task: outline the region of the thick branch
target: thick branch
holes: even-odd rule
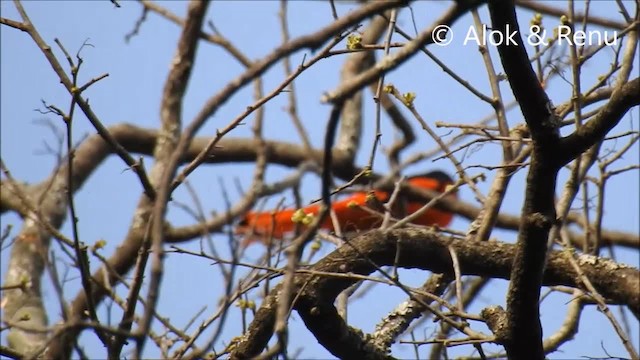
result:
[[[604,137],[607,132],[617,124],[629,108],[638,102],[638,82],[634,81],[624,86],[616,86],[610,101],[594,119],[565,139],[560,139],[558,128],[560,120],[532,68],[520,34],[513,1],[490,1],[489,8],[494,30],[502,33],[505,39],[513,39],[499,44],[498,49],[504,69],[515,97],[520,106],[533,140],[533,149],[517,246],[517,251],[507,299],[507,330],[504,341],[508,356],[515,359],[523,358],[543,359],[544,355],[538,303],[547,247],[549,232],[556,220],[554,200],[556,180],[559,169]],[[622,76],[627,75],[630,67],[623,64]]]
[[[489,7],[493,29],[503,34],[513,34],[512,38],[513,42],[505,40],[498,45],[498,49],[503,67],[508,79],[515,98],[520,107],[531,133],[531,137],[535,140],[539,140],[540,145],[548,143],[552,147],[559,137],[558,127],[550,101],[532,68],[524,43],[520,34],[520,29],[512,1],[489,1]]]
[[[74,161],[74,183],[73,190],[77,191],[91,174],[112,151],[99,135],[94,135],[87,138],[76,150]],[[141,155],[151,156],[158,136],[158,130],[143,128],[128,124],[118,124],[107,129],[127,151]],[[218,146],[205,162],[209,164],[233,162],[256,162],[258,148],[254,139],[225,137],[221,139]],[[304,148],[297,144],[278,141],[266,141],[265,145],[269,155],[269,163],[292,167],[296,167],[310,159]],[[636,249],[640,248],[640,237],[635,234],[605,230],[602,233],[603,246],[610,245],[620,246]],[[343,180],[347,181],[363,170],[353,165],[342,152],[334,151],[333,158],[333,174]],[[12,192],[7,182],[3,180],[0,184],[0,207],[1,211],[12,210],[24,216],[26,210]],[[440,205],[445,209],[471,220],[478,216],[480,209],[473,205],[460,200],[443,199]],[[204,230],[199,225],[190,231],[170,230],[166,237],[169,242],[178,242],[200,236]],[[196,137],[182,159],[183,163],[187,163],[197,156],[211,139],[204,137]],[[497,218],[496,227],[514,230],[520,227],[520,217],[502,213]],[[433,197],[427,191],[407,187],[404,191],[409,200],[428,201]],[[570,239],[577,248],[581,248],[586,238],[574,232],[570,232]],[[219,224],[207,224],[203,224],[209,233],[219,228]],[[312,155],[315,160],[321,160],[323,155],[321,150],[313,150]],[[45,180],[37,187],[46,186],[49,180]],[[373,178],[381,178],[374,173]]]
[[[472,242],[442,237],[436,233],[428,230],[402,229],[385,232],[376,230],[357,237],[325,257],[309,269],[296,277],[299,301],[294,305],[311,331],[346,335],[343,328],[323,329],[323,319],[313,314],[313,308],[308,308],[309,302],[320,301],[325,304],[333,303],[338,294],[359,280],[355,278],[331,276],[327,273],[369,275],[381,266],[394,265],[403,268],[415,268],[439,273],[451,271],[453,265],[448,247],[453,248],[458,257],[462,274],[505,279],[509,279],[516,250],[516,245],[498,242]],[[578,263],[600,293],[615,303],[627,305],[637,314],[640,309],[640,273],[637,269],[618,264],[606,259],[584,255],[578,257]],[[244,337],[240,341],[232,354],[232,358],[247,358],[257,355],[266,345],[272,333],[279,286],[266,299]],[[550,253],[547,267],[542,280],[545,286],[559,285],[580,287],[581,283],[568,258],[575,255],[555,251]],[[342,336],[324,337],[316,334],[323,345],[336,356],[347,351],[358,351],[359,349],[345,349],[353,339]],[[317,309],[324,313],[327,308]]]
[[[559,133],[558,127],[560,123],[550,101],[531,66],[520,32],[513,1],[489,1],[489,8],[493,28],[502,33],[505,39],[511,38],[513,42],[507,41],[501,42],[498,46],[501,61],[514,95],[519,104],[533,140],[533,148],[519,233],[507,299],[507,329],[504,345],[510,359],[544,359],[542,328],[539,313],[539,299],[547,249],[547,238],[556,218],[554,200],[556,180],[559,167],[555,162]]]
[[[21,317],[30,316],[29,324],[35,324],[46,328],[47,316],[42,305],[42,297],[40,286],[51,235],[41,223],[46,222],[56,229],[60,228],[66,217],[68,204],[66,195],[69,188],[77,190],[98,165],[114,149],[101,137],[96,135],[83,142],[76,150],[72,159],[74,172],[71,179],[73,183],[69,186],[67,176],[69,161],[64,159],[59,167],[52,172],[52,176],[41,183],[30,187],[19,186],[19,190],[12,186],[13,181],[9,178],[2,182],[2,201],[11,196],[18,199],[17,205],[25,212],[25,220],[12,248],[4,284],[20,284],[25,278],[28,282],[28,286],[4,292],[3,318],[26,325],[25,321],[18,321]],[[12,344],[28,344],[28,349],[19,346],[15,348],[25,353],[39,347],[44,340],[43,334],[29,334],[17,327],[11,330],[10,337]],[[31,199],[31,207],[37,206],[37,209],[31,209],[18,198],[16,191]],[[26,343],[20,339],[30,337]]]
[[[13,190],[9,190],[14,186],[17,186],[21,192],[26,194],[31,192],[28,184],[23,182],[15,182],[12,186],[8,180],[0,180],[0,214],[3,214],[7,211],[13,211],[23,218],[27,216],[28,210],[22,202],[19,197],[15,194]]]

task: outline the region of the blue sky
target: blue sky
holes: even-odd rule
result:
[[[123,123],[152,128],[158,125],[161,94],[180,28],[155,14],[149,14],[139,34],[128,43],[123,40],[141,13],[141,5],[124,1],[118,9],[109,2],[70,1],[64,2],[29,1],[23,4],[32,21],[62,63],[66,63],[52,40],[57,37],[73,55],[85,41],[93,45],[82,50],[84,61],[80,77],[81,83],[107,72],[109,76],[84,93],[105,126]],[[42,107],[41,100],[66,108],[70,98],[39,50],[25,33],[2,26],[0,30],[1,108],[1,156],[15,178],[37,184],[50,174],[57,159],[45,151],[45,143],[55,147],[57,142],[49,129],[40,123],[47,118],[63,129],[60,119],[33,111]],[[88,244],[104,238],[109,243],[102,253],[108,256],[125,236],[141,189],[135,177],[119,158],[110,157],[75,196],[81,237]],[[443,121],[454,123],[474,122],[492,112],[489,106],[468,93],[424,56],[418,53],[404,67],[389,74],[386,79],[402,91],[417,93],[416,105],[428,122]],[[182,327],[201,307],[206,306],[205,317],[213,312],[222,288],[217,268],[208,262],[174,254],[168,255],[159,312]],[[254,2],[223,2],[212,3],[207,18],[250,59],[260,59],[281,42],[278,19],[279,3],[274,1]],[[243,67],[218,47],[201,42],[183,108],[183,122],[188,124],[209,97],[242,72]],[[337,87],[343,56],[336,56],[320,62],[296,80],[299,113],[315,147],[321,146],[329,107],[320,103],[320,95]],[[234,200],[240,199],[233,179],[249,187],[253,166],[245,164],[202,166],[189,177],[207,212],[224,210],[220,179]],[[638,170],[613,179],[608,182],[604,228],[639,233]],[[612,355],[626,354],[606,318],[591,307],[583,315],[579,338],[561,348],[566,352],[553,354],[552,358],[576,357],[581,355],[604,356],[603,347]],[[462,46],[457,36],[449,47],[429,47],[446,64],[487,95],[491,90],[477,46]],[[351,324],[371,333],[376,323],[406,296],[395,289],[378,286],[366,298],[356,301],[350,309]],[[294,37],[316,31],[333,19],[327,2],[292,2],[289,6],[290,33]],[[265,136],[270,139],[300,142],[286,111],[287,96],[278,96],[266,105]],[[197,134],[210,137],[217,128],[222,128],[253,102],[251,85],[246,87],[231,98]],[[294,313],[291,323],[291,350],[303,346],[302,357],[324,357],[331,356],[318,345]],[[556,330],[562,322],[568,298],[555,294],[541,305],[546,336]],[[422,1],[411,6],[419,32],[448,7],[450,3]],[[370,91],[365,92],[365,128],[357,163],[365,165],[373,138],[374,109]],[[500,164],[500,148],[495,145],[474,146],[466,155],[464,164]],[[608,70],[612,50],[606,49],[583,69],[583,87],[590,87],[598,76]],[[502,211],[517,214],[522,204],[525,172],[519,172],[512,181]],[[495,280],[470,309],[475,312],[490,304],[503,304],[507,282]],[[547,91],[556,105],[571,98],[570,70],[553,80]],[[239,312],[234,307],[217,350],[222,349],[222,344],[240,333]],[[265,94],[285,79],[282,64],[276,64],[264,76]],[[592,2],[592,13],[622,21],[614,2]],[[95,132],[85,117],[78,111],[73,134],[75,143]],[[414,124],[418,139],[406,154],[434,149],[434,142]],[[305,176],[301,192],[306,201],[319,197],[319,182],[312,176]],[[51,322],[59,320],[59,307],[46,277],[44,289]],[[194,223],[190,216],[178,207],[170,204],[168,218],[175,226]],[[438,167],[453,173],[449,161],[423,162],[407,170],[409,175]],[[612,134],[638,129],[638,109],[626,116]],[[101,344],[87,331],[81,340],[90,356],[102,356]],[[426,272],[402,271],[401,280],[416,286],[426,279]],[[390,146],[396,135],[387,118],[383,118],[382,148]],[[638,266],[638,251],[615,250],[618,261]],[[11,2],[0,2],[1,16],[16,20],[20,18]],[[639,163],[637,143],[616,167]],[[275,181],[292,170],[270,165],[266,180]],[[409,11],[404,10],[397,22],[408,33],[414,34]],[[454,35],[465,33],[473,21],[466,15],[453,28]],[[159,2],[180,16],[185,15],[185,2]],[[74,298],[80,283],[75,277],[65,284],[65,295]],[[496,229],[491,236],[512,243],[516,233]],[[229,136],[251,137],[251,119]],[[395,344],[394,356],[413,357],[413,348]],[[374,171],[383,173],[389,169],[383,153],[378,153]],[[14,224],[14,235],[21,224],[15,215],[3,215],[1,225]],[[176,201],[193,204],[183,186],[173,194]],[[518,108],[508,113],[510,126],[523,122]],[[304,49],[290,57],[294,67],[310,52]],[[469,222],[458,218],[451,227],[464,232]],[[438,327],[431,323],[424,334],[415,333],[417,338],[427,338]],[[500,85],[505,100],[513,98],[506,81]],[[4,279],[9,251],[3,249],[1,271]],[[632,320],[632,338],[638,348],[638,323]],[[341,16],[356,5],[340,3],[337,10]],[[532,14],[523,10],[519,14],[520,24],[527,24]],[[261,250],[253,247],[245,260],[257,260]],[[470,354],[470,347],[452,348],[451,354]],[[609,141],[606,148],[621,148],[623,141]],[[462,199],[474,201],[470,191],[462,190]],[[549,28],[559,21],[547,16],[544,21]],[[494,64],[500,70],[498,54],[492,49]],[[183,247],[198,250],[198,240]],[[149,343],[147,356],[154,356],[157,352]],[[450,130],[436,129],[446,140]],[[481,9],[482,20],[488,23],[486,8]],[[567,175],[563,174],[558,185],[558,195]],[[489,181],[479,185],[486,193]],[[153,163],[150,158],[145,161],[148,170]],[[68,223],[61,230],[70,235]],[[470,169],[471,176],[484,170]],[[274,205],[280,198],[275,196],[269,203]],[[289,192],[285,204],[293,203]],[[632,77],[639,76],[635,68]]]

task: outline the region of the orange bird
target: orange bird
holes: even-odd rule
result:
[[[257,240],[266,244],[269,239],[282,239],[286,234],[294,231],[297,223],[311,223],[310,215],[317,215],[320,210],[320,204],[314,204],[298,210],[294,209],[285,209],[275,212],[271,211],[263,212],[249,212],[237,226],[236,233],[245,235],[242,245],[246,247]],[[332,203],[332,209],[335,213],[342,232],[349,232],[373,229],[380,226],[382,222],[382,218],[371,203],[376,201],[380,204],[387,201],[390,195],[385,191],[376,190],[370,193],[374,195],[376,200],[364,192],[357,192],[345,199]],[[433,171],[423,175],[413,176],[407,180],[410,185],[439,192],[444,192],[449,185],[453,184],[452,177],[441,171]],[[411,223],[419,225],[446,227],[451,221],[453,217],[452,213],[434,208],[431,208]],[[406,213],[411,214],[420,209],[425,203],[411,201],[406,204]],[[319,228],[335,231],[332,219],[328,215]],[[457,196],[453,192],[451,196]]]

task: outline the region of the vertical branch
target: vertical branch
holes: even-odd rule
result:
[[[630,107],[639,102],[637,96],[640,80],[636,79],[625,84],[632,61],[631,57],[635,52],[637,31],[630,31],[629,45],[619,80],[609,102],[590,120],[566,138],[560,138],[558,127],[560,123],[555,111],[531,66],[520,33],[513,2],[491,1],[489,5],[493,28],[505,34],[513,34],[514,44],[503,43],[498,46],[500,57],[515,97],[518,102],[531,133],[533,146],[530,169],[527,179],[525,198],[507,300],[507,331],[501,337],[510,358],[529,358],[544,359],[544,354],[538,304],[547,248],[546,240],[553,225],[557,222],[554,200],[556,180],[559,169],[577,157],[603,138],[620,120]]]
[[[384,84],[385,74],[383,73],[378,80],[374,97],[374,100],[376,104],[375,109],[375,123],[374,138],[370,155],[368,165],[368,169],[373,169],[376,151],[382,135],[380,130],[381,120],[381,111],[380,96]],[[396,22],[397,10],[395,9],[391,11],[386,37],[384,43],[384,57],[388,56],[390,48],[391,39]]]
[[[38,218],[37,209],[28,209],[27,216],[20,231],[14,240],[3,285],[2,308],[2,317],[4,321],[21,325],[11,329],[7,335],[7,342],[10,348],[24,355],[46,343],[48,335],[38,332],[30,332],[29,328],[42,328],[47,326],[48,322],[47,314],[42,301],[41,280],[44,269],[45,259],[49,246],[50,236],[37,220]],[[66,204],[64,194],[64,176],[56,176],[50,193],[40,205],[40,210],[46,214],[56,228],[60,226],[66,214]],[[9,191],[19,192],[17,183],[13,178],[1,158],[0,166],[10,185]],[[61,204],[57,206],[51,200],[58,198]]]
[[[203,2],[194,0],[189,3],[187,19],[178,43],[177,53],[172,63],[173,65],[166,81],[161,104],[161,122],[160,139],[157,143],[154,153],[156,160],[153,173],[162,174],[157,189],[158,193],[153,208],[151,222],[152,256],[151,276],[145,312],[137,332],[136,358],[140,358],[148,332],[150,328],[159,294],[163,271],[163,264],[164,220],[171,189],[171,183],[177,170],[177,166],[183,154],[176,150],[176,143],[180,134],[182,111],[182,101],[194,65],[196,52],[203,21],[209,2]]]
[[[331,171],[333,159],[333,154],[332,149],[334,144],[337,127],[344,104],[344,101],[339,101],[334,104],[328,123],[325,137],[322,176],[322,201],[325,208],[324,210],[328,210],[331,206]]]
[[[293,301],[292,294],[295,284],[295,272],[297,268],[305,246],[310,241],[320,225],[326,217],[331,206],[330,200],[331,192],[331,182],[332,150],[339,121],[343,106],[343,101],[334,105],[328,123],[325,137],[323,167],[322,174],[322,201],[323,205],[317,217],[312,224],[301,235],[294,239],[292,245],[287,251],[288,261],[285,270],[286,271],[278,297],[278,302],[274,327],[275,332],[278,338],[278,344],[268,354],[262,357],[267,357],[272,354],[286,352],[287,332],[287,321],[290,309]]]
[[[510,180],[516,169],[509,167],[501,167],[498,171],[489,193],[486,198],[481,215],[476,221],[479,221],[476,240],[480,241],[484,241],[488,240],[493,228]],[[479,45],[479,49],[485,64],[493,97],[492,102],[498,124],[500,135],[505,138],[509,137],[510,133],[506,117],[506,113],[501,92],[499,86],[499,80],[494,67],[490,53],[485,45]],[[503,153],[503,165],[509,165],[513,164],[514,153],[511,145],[508,140],[501,141]],[[482,23],[479,15],[477,9],[473,9],[472,13],[476,29],[482,32]]]
[[[42,302],[41,280],[50,243],[51,231],[44,228],[38,220],[48,223],[53,230],[59,228],[65,219],[66,211],[74,189],[74,180],[71,168],[74,161],[73,151],[69,151],[67,163],[60,166],[52,177],[48,188],[41,193],[39,208],[30,209],[12,248],[5,282],[12,284],[25,284],[11,291],[5,292],[2,301],[3,318],[22,326],[13,328],[7,336],[7,340],[10,346],[24,354],[28,354],[46,344],[46,333],[27,331],[31,328],[45,328],[48,322],[46,312]],[[79,96],[81,89],[75,88],[75,75],[73,84],[53,54],[50,47],[39,34],[19,1],[14,1],[15,6],[23,21],[15,25],[28,34],[43,53],[60,79],[72,96],[71,109],[75,107],[76,101],[85,111],[89,107]],[[88,276],[88,263],[80,247],[77,231],[74,226],[75,246],[78,256],[77,260],[82,276],[84,291],[90,291]],[[104,141],[117,144],[107,133]],[[92,306],[91,318],[96,319],[95,306]],[[9,172],[0,160],[3,170],[8,176]],[[64,115],[58,108],[54,110],[58,115]],[[93,120],[92,113],[88,113],[88,117]],[[62,117],[67,121],[71,115]],[[121,154],[129,155],[123,150]],[[70,146],[70,136],[67,137]],[[71,210],[75,212],[72,205]],[[130,156],[126,159],[131,160]]]
[[[288,97],[289,103],[288,111],[292,121],[308,154],[311,155],[313,150],[307,133],[298,115],[296,93],[295,81],[292,81],[289,85]],[[288,42],[290,40],[289,29],[287,18],[287,6],[288,2],[284,0],[281,0],[280,12],[279,13],[282,35],[283,44]],[[285,56],[283,59],[283,64],[285,71],[285,75],[288,77],[292,75],[290,56]]]
[[[362,133],[362,120],[363,110],[362,106],[363,98],[363,90],[360,90],[345,101],[340,118],[341,118],[336,147],[344,154],[350,163],[353,163],[356,155],[360,146],[360,140]],[[346,83],[363,71],[375,63],[375,53],[372,51],[360,51],[350,55],[343,65],[341,72],[341,81]],[[388,22],[385,16],[378,16],[373,18],[362,34],[362,44],[376,44],[385,32]],[[345,320],[347,319],[347,310],[348,298],[354,289],[346,289],[338,298],[338,311]],[[388,52],[389,41],[385,41],[385,56]],[[334,229],[339,230],[339,222],[334,220]],[[386,104],[392,103],[385,95]],[[341,231],[337,231],[337,235],[342,238]],[[378,111],[376,119],[379,124],[379,111]],[[378,110],[380,103],[378,102],[376,108]],[[391,10],[394,15],[397,10]],[[331,212],[332,220],[334,212]],[[385,14],[389,14],[388,10]]]
[[[91,275],[89,261],[87,254],[87,246],[80,242],[80,237],[77,224],[78,219],[73,196],[73,182],[75,150],[73,144],[73,123],[75,110],[80,92],[75,92],[72,97],[68,113],[66,114],[52,106],[56,113],[61,115],[66,127],[67,163],[67,200],[68,204],[74,243],[74,248],[77,264],[80,274],[83,291],[88,295],[92,293],[92,283],[90,279]],[[69,64],[72,76],[72,87],[77,90],[78,86],[77,80],[80,68],[83,62],[79,55],[82,48],[78,51],[77,58],[77,66],[73,61],[71,57],[58,39],[54,39],[65,55]],[[92,301],[88,301],[88,310],[89,318],[97,324],[99,324],[99,320],[97,316],[95,303]],[[103,331],[96,327],[96,334],[106,348],[111,348],[109,339]]]
[[[558,164],[554,162],[554,155],[559,139],[558,122],[550,102],[535,73],[532,68],[520,34],[513,1],[489,1],[489,7],[493,28],[503,34],[509,34],[516,32],[513,37],[515,44],[503,43],[498,45],[499,54],[513,92],[531,132],[533,148],[522,213],[522,220],[519,230],[516,255],[513,265],[507,299],[507,330],[503,342],[510,358],[544,359],[542,332],[539,313],[540,290],[547,248],[546,240],[550,229],[555,220],[555,211],[554,198]]]

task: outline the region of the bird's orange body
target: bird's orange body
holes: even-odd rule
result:
[[[368,206],[373,199],[380,204],[386,202],[390,196],[386,191],[375,191],[371,192],[375,199],[363,192],[355,193],[347,198],[333,203],[332,209],[336,216],[341,232],[363,231],[376,228],[382,224],[382,217]],[[245,246],[257,241],[265,242],[271,239],[282,239],[286,234],[295,231],[296,224],[292,219],[298,210],[294,209],[285,209],[274,212],[249,212],[236,229],[236,233],[242,234],[246,236],[243,243]],[[447,175],[441,172],[434,172],[423,176],[416,176],[408,179],[408,183],[414,186],[440,192],[444,192],[447,186],[453,182]],[[411,223],[419,225],[446,227],[451,221],[453,217],[452,213],[434,208],[431,208]],[[406,214],[413,214],[425,204],[418,202],[408,202],[405,208]],[[302,209],[305,215],[317,215],[320,210],[320,205],[311,205]],[[319,227],[326,230],[335,231],[331,217],[327,216]]]

